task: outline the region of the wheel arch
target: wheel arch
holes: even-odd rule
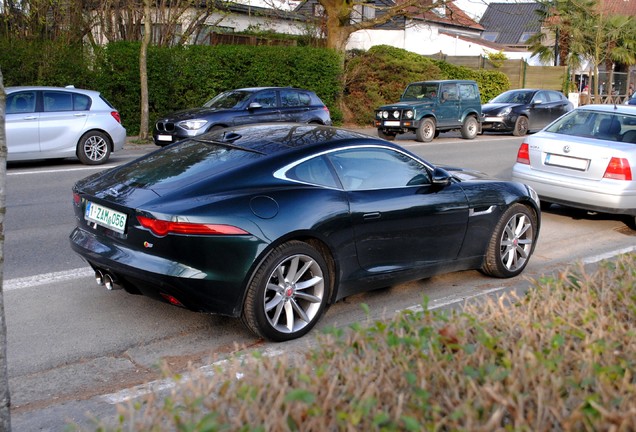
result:
[[[337,298],[338,274],[338,266],[335,259],[335,253],[325,240],[321,239],[310,233],[296,232],[298,233],[291,233],[274,241],[261,251],[250,267],[243,284],[244,287],[240,304],[240,310],[235,311],[235,316],[240,316],[244,307],[247,294],[247,288],[252,282],[257,270],[270,255],[272,251],[283,244],[293,241],[297,241],[306,243],[315,248],[323,257],[328,267],[330,283],[328,287],[327,304],[333,304]]]
[[[110,152],[114,152],[114,145],[112,136],[105,130],[98,128],[92,128],[82,133],[78,139],[76,143],[76,156],[80,156],[78,154],[79,149],[80,141],[87,133],[92,132],[98,132],[102,133],[106,136],[108,140],[108,144]]]

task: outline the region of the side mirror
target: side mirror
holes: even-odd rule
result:
[[[439,186],[446,186],[450,184],[452,176],[449,172],[442,168],[436,167],[433,172],[432,179],[432,184]]]
[[[254,109],[258,109],[262,108],[262,105],[260,103],[256,102],[253,102],[249,104],[248,109],[250,110]]]

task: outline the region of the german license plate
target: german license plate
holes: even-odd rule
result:
[[[384,121],[384,126],[389,126],[393,127],[400,126],[400,121]]]
[[[570,157],[563,156],[555,154],[546,154],[545,165],[551,165],[564,167],[578,170],[585,171],[588,167],[589,160],[585,159]]]
[[[126,223],[127,215],[125,214],[108,208],[88,201],[85,211],[85,219],[120,233],[124,233]]]
[[[172,136],[170,135],[158,135],[157,138],[158,141],[164,141],[171,142],[172,140]]]

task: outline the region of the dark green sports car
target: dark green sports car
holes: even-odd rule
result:
[[[523,271],[533,251],[540,227],[539,201],[533,190],[523,184],[483,178],[479,173],[436,167],[399,146],[380,139],[334,127],[297,124],[264,124],[225,129],[172,144],[122,166],[83,179],[74,186],[73,195],[77,226],[70,235],[71,247],[94,267],[97,280],[109,288],[122,287],[130,293],[142,294],[195,311],[236,316],[257,335],[278,342],[303,336],[315,325],[328,304],[356,293],[450,271],[477,269],[496,277],[514,277]]]

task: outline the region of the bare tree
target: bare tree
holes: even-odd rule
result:
[[[5,319],[3,289],[4,249],[4,224],[6,209],[5,203],[6,191],[6,164],[7,152],[5,128],[5,109],[6,97],[3,82],[2,72],[0,70],[0,431],[11,431],[10,410],[11,402],[8,381],[7,354],[6,323]]]

